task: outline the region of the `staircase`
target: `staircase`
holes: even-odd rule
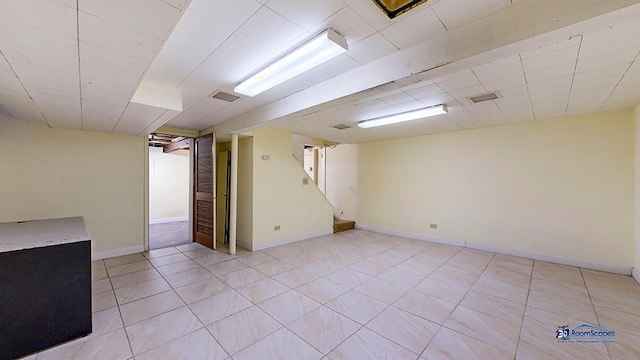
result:
[[[336,218],[334,218],[334,226],[333,224],[334,233],[336,233],[340,232],[354,229],[355,225],[354,221],[345,220],[341,220]]]

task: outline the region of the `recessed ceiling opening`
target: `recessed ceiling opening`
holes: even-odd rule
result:
[[[210,96],[213,98],[229,102],[232,102],[240,98],[240,97],[235,95],[220,91]]]
[[[474,103],[478,103],[486,101],[495,100],[503,97],[502,96],[499,92],[490,92],[492,93],[487,93],[474,96],[468,97],[469,100]]]
[[[414,8],[423,3],[427,2],[429,0],[373,0],[378,6],[390,19],[392,19]]]

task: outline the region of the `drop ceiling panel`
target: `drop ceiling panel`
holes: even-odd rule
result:
[[[23,91],[21,95],[19,92],[7,92],[3,90],[0,90],[0,97],[2,101],[0,104],[0,113],[18,119],[24,120],[41,125],[47,126],[47,123],[33,101]]]
[[[96,98],[95,100],[90,100],[84,99],[82,104],[83,124],[83,130],[98,132],[102,132],[111,133],[115,127],[122,114],[129,103],[128,99],[119,101],[100,99]]]
[[[377,32],[376,30],[354,11],[350,7],[345,7],[318,25],[309,32],[312,34],[318,34],[329,28],[331,28],[344,37],[347,41],[350,50],[354,44],[371,35]]]
[[[439,87],[446,91],[456,90],[480,84],[480,83],[475,75],[470,69],[465,69],[467,70],[460,71],[453,74],[447,75],[433,80]]]
[[[571,63],[576,64],[579,47],[577,46],[570,47],[533,57],[523,58],[522,62],[525,73],[527,74],[542,70],[548,69],[555,66]]]
[[[224,101],[210,98],[205,98],[187,110],[181,113],[169,121],[168,125],[181,128],[188,127],[199,128],[204,129],[217,121],[210,114],[216,114],[232,105],[229,103]]]
[[[114,129],[112,133],[132,135],[136,135],[142,131],[155,121],[159,117],[168,110],[160,108],[130,102]]]
[[[527,82],[524,73],[516,75],[493,81],[483,82],[484,87],[489,91],[498,91],[502,92],[509,89],[526,87]]]
[[[351,8],[363,18],[371,25],[377,30],[381,30],[387,27],[391,24],[400,21],[404,16],[400,16],[391,21],[383,12],[379,7],[373,4],[372,0],[352,0],[347,2],[347,5]]]
[[[483,124],[488,126],[491,125],[500,125],[508,123],[508,120],[504,116],[496,104],[492,101],[488,101],[484,102],[470,105],[463,104],[466,109]]]
[[[310,71],[319,71],[327,73],[332,76],[335,77],[347,72],[355,69],[363,65],[353,59],[346,54],[342,54],[318,66]]]
[[[49,125],[53,127],[72,129],[82,129],[80,101],[78,97],[68,97],[45,94],[34,92],[29,93],[44,115]]]
[[[244,0],[229,2],[216,3],[209,1],[200,1],[192,3],[191,7],[185,13],[182,20],[174,30],[148,72],[146,80],[164,85],[177,87],[215,50],[235,31],[257,11],[260,5],[255,0]],[[202,35],[194,38],[194,34]]]
[[[511,5],[511,0],[450,0],[436,2],[431,6],[439,18],[449,30],[465,25],[473,20],[478,19],[505,8]]]
[[[575,61],[559,65],[552,66],[542,69],[526,73],[526,80],[528,84],[533,84],[548,80],[551,80],[557,78],[569,76],[573,75],[576,66]]]
[[[153,60],[159,47],[163,42],[159,39],[134,31],[87,13],[79,12],[78,17],[80,32],[80,40],[82,43],[93,44],[111,52],[117,52],[149,61]]]
[[[640,46],[640,21],[636,20],[628,23],[617,24],[605,30],[584,35],[581,47],[581,58],[589,58],[622,50],[632,47],[636,47]]]
[[[160,39],[164,39],[172,28],[175,20],[180,15],[180,10],[169,4],[157,0],[117,1],[89,0],[83,0],[79,2],[79,10],[109,21],[129,29]]]
[[[523,71],[520,57],[516,55],[473,67],[472,70],[480,81],[484,83],[495,81],[512,77],[522,75]]]
[[[366,64],[373,61],[394,53],[398,50],[392,43],[379,33],[376,33],[352,45],[350,43],[349,56],[362,64]]]
[[[382,34],[398,48],[402,50],[434,37],[439,34],[445,32],[446,30],[430,7],[424,7],[419,10],[414,10],[404,15],[402,21],[389,26],[380,32]]]
[[[36,0],[16,0],[14,1],[7,1],[2,3],[2,11],[0,11],[0,26],[3,32],[10,28],[14,28],[17,26],[24,26],[41,33],[46,34],[51,37],[59,37],[70,40],[77,39],[76,14],[75,7],[76,1],[72,2],[71,6],[66,6],[57,2]]]
[[[308,1],[286,0],[269,0],[267,6],[300,27],[308,31],[314,29],[316,26],[336,13],[345,6],[344,2],[340,0],[320,0]]]

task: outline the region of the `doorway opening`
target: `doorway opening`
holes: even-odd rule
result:
[[[192,178],[191,173],[192,154],[191,147],[192,139],[187,137],[165,134],[151,133],[149,137],[149,250],[171,247],[193,242],[191,227],[190,195]]]

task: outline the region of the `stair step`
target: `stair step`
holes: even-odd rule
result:
[[[355,228],[355,221],[343,220],[334,219],[334,233],[350,230]]]

